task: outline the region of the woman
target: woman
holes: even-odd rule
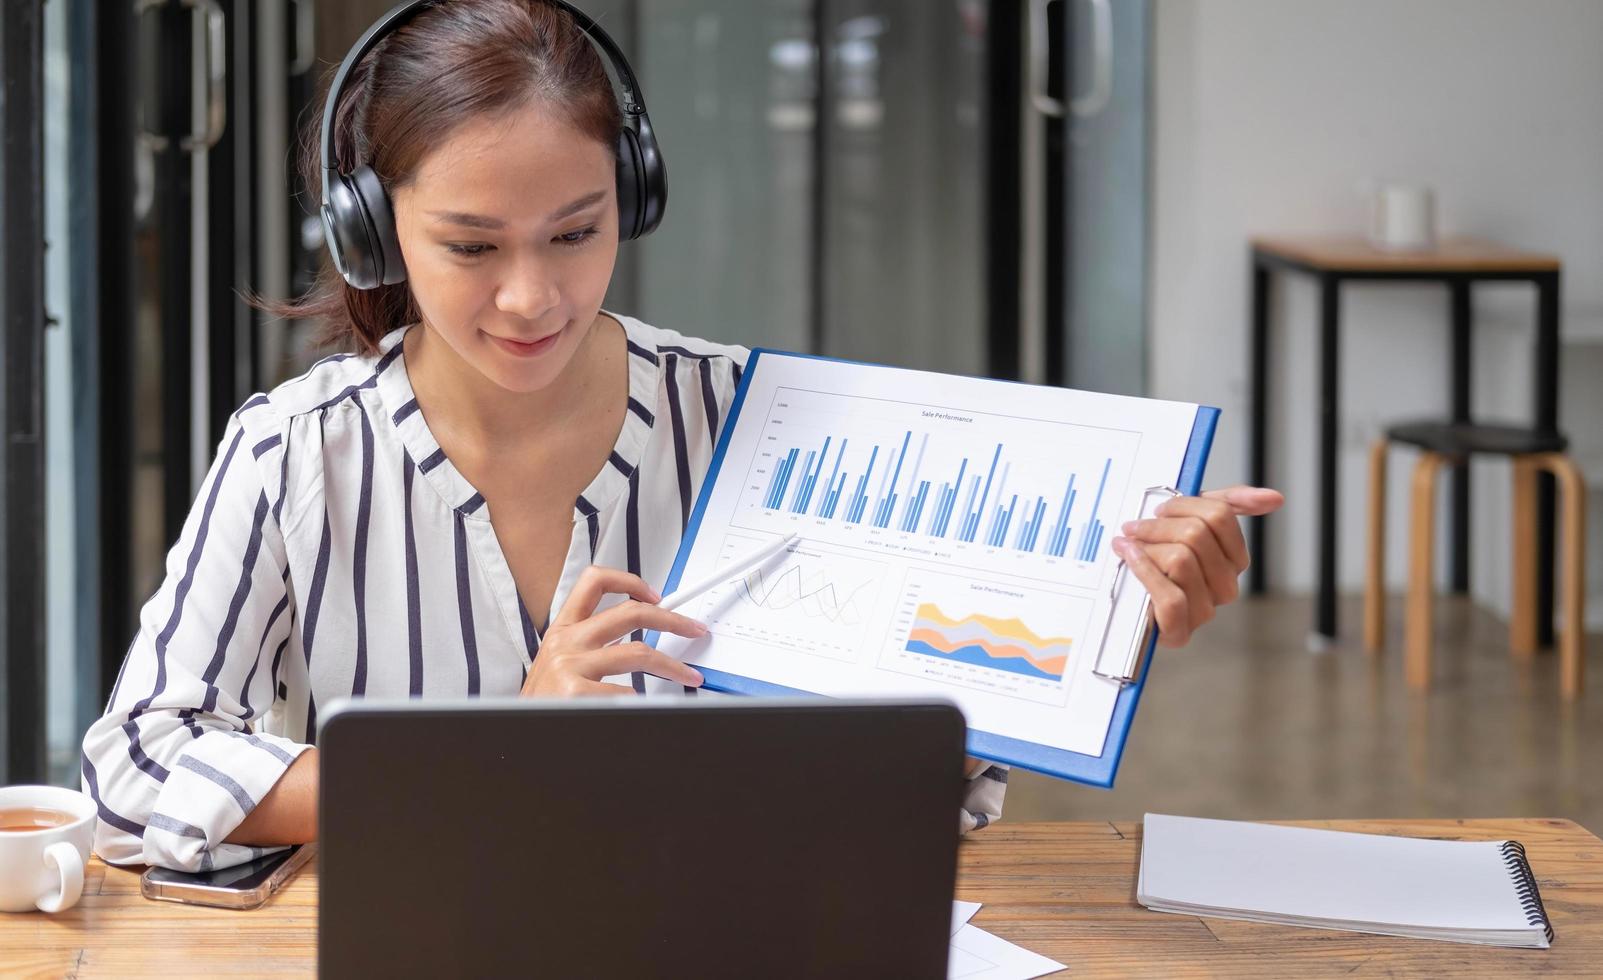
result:
[[[600,311],[620,241],[616,159],[621,113],[599,56],[568,13],[541,0],[452,0],[415,12],[355,65],[333,117],[334,152],[345,171],[366,163],[387,191],[406,279],[361,291],[332,276],[294,315],[324,317],[352,353],[332,357],[236,411],[168,564],[167,580],[148,604],[105,713],[84,738],[83,782],[101,806],[96,850],[107,860],[197,869],[242,862],[267,846],[315,839],[318,771],[313,743],[318,707],[339,696],[568,696],[696,688],[701,675],[637,641],[647,628],[699,637],[702,624],[659,608],[651,585],[668,571],[748,353]],[[1276,493],[1240,488],[1177,501],[1112,545],[1153,593],[1165,642],[1176,646],[1234,595],[1248,556],[1234,516],[1278,507]],[[1000,815],[1004,770],[970,761],[965,830]]]

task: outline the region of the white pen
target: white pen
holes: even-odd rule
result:
[[[697,582],[679,588],[660,603],[659,608],[671,611],[717,586],[744,574],[800,540],[800,533],[792,533],[787,537],[763,546],[741,560]]]

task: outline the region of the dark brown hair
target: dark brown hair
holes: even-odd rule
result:
[[[423,157],[467,119],[503,113],[534,101],[557,110],[576,128],[614,150],[622,122],[617,102],[600,56],[569,13],[543,0],[444,0],[420,10],[378,44],[352,69],[335,116],[335,153],[342,173],[364,163],[372,167],[389,193],[413,180]],[[349,286],[327,260],[313,290],[289,304],[255,298],[256,306],[285,318],[320,318],[325,322],[321,343],[372,354],[385,333],[420,318],[411,290],[405,282],[362,291]],[[321,207],[320,112],[309,116],[302,142],[301,175],[314,206]],[[333,67],[322,80],[325,93],[332,80]]]

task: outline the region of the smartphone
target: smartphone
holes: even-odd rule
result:
[[[218,870],[196,873],[183,872],[157,867],[148,868],[141,877],[142,895],[149,899],[236,909],[251,909],[261,905],[296,873],[314,853],[315,845],[297,845],[286,850],[273,853],[244,864]]]

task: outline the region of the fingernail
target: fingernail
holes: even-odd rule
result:
[[[1126,534],[1134,534],[1137,526],[1135,521],[1127,521],[1122,526],[1122,531]]]
[[[694,678],[692,686],[701,686],[704,682],[704,676],[693,668],[691,668],[691,673],[693,674]]]
[[[1126,553],[1126,539],[1122,537],[1117,536],[1111,541],[1110,545],[1113,551],[1120,556],[1124,557]]]
[[[710,633],[710,627],[706,624],[699,621],[693,621],[692,621],[699,630],[702,636]]]
[[[660,603],[663,598],[660,593],[653,589],[648,589],[648,594],[650,597],[650,601],[654,603]]]

